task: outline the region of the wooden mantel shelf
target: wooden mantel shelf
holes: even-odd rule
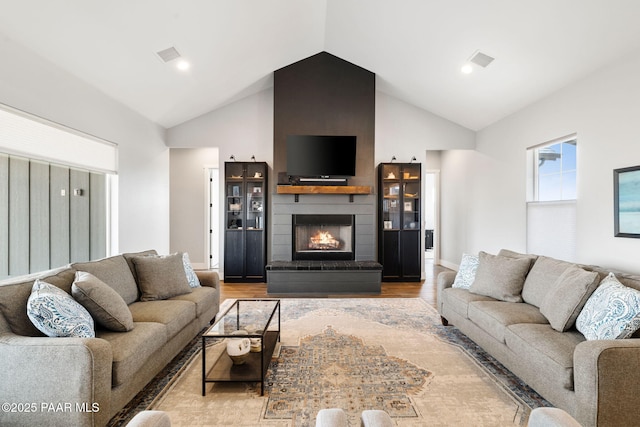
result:
[[[371,186],[304,186],[282,185],[277,185],[277,194],[334,194],[357,195],[364,195],[371,194],[372,190]]]

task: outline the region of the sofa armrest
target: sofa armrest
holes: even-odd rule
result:
[[[109,421],[111,390],[112,352],[110,344],[104,340],[95,338],[66,338],[26,337],[4,332],[0,337],[0,358],[2,365],[0,372],[0,395],[5,405],[0,413],[0,425],[66,425],[83,426],[104,425]]]
[[[219,289],[219,277],[218,273],[214,271],[204,270],[196,270],[195,272],[202,286],[212,287],[218,289]]]
[[[608,425],[630,425],[636,423],[640,416],[640,398],[637,392],[640,384],[640,339],[623,339],[619,340],[604,340],[586,341],[579,344],[574,351],[574,387],[576,394],[576,407],[573,415],[583,426]]]
[[[442,313],[442,292],[444,289],[452,287],[456,276],[457,272],[453,271],[443,271],[438,274],[437,279],[437,308],[439,313]]]
[[[452,287],[456,277],[457,273],[456,271],[443,271],[438,274],[437,279],[437,287],[439,291],[446,288]]]

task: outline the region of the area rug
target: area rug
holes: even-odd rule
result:
[[[207,384],[207,396],[201,396],[202,362],[200,352],[201,340],[196,340],[120,414],[112,420],[111,426],[122,425],[140,409],[166,410],[175,426],[314,426],[317,411],[322,408],[340,407],[346,411],[351,425],[358,426],[361,411],[367,409],[384,409],[398,426],[525,426],[531,408],[549,404],[452,326],[443,327],[434,308],[421,299],[282,299],[281,350],[274,356],[266,379],[264,396],[260,396],[260,385],[253,383],[223,383]],[[207,361],[213,361],[219,355],[226,358],[223,342],[207,348]]]

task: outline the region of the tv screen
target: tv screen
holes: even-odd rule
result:
[[[311,177],[344,177],[355,176],[356,162],[356,136],[334,136],[312,135],[288,135],[286,140],[287,164],[287,174],[292,176]]]

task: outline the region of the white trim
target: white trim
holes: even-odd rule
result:
[[[118,167],[118,148],[116,144],[5,105],[0,103],[0,150],[7,153],[45,161],[111,174],[117,173]]]

